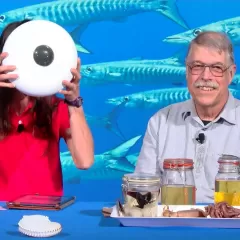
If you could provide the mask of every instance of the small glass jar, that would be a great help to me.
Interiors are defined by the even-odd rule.
[[[164,170],[161,189],[161,203],[165,205],[196,205],[196,190],[194,178],[193,173],[193,160],[191,159],[175,158],[177,159],[165,159],[163,165]]]
[[[216,203],[224,201],[228,203],[229,205],[234,206],[239,206],[240,204],[240,175],[239,171],[240,163],[240,158],[237,157],[232,155],[223,155],[218,159],[219,167],[218,172],[215,178],[215,183],[214,202]]]
[[[156,175],[147,174],[141,173],[134,173],[130,174],[125,174],[123,177],[122,190],[124,201],[124,210],[126,216],[139,217],[156,217],[158,214],[158,202],[160,190],[160,177]]]

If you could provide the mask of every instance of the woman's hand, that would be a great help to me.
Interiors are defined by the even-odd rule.
[[[0,87],[16,88],[15,87],[15,85],[13,83],[9,82],[10,79],[14,80],[18,78],[18,75],[16,74],[9,74],[9,72],[13,71],[17,68],[14,66],[10,65],[6,66],[2,66],[1,64],[4,58],[5,59],[8,55],[7,53],[3,53],[1,54],[0,55]]]
[[[66,90],[60,90],[60,93],[64,95],[66,100],[71,101],[72,101],[79,97],[80,91],[79,87],[80,75],[80,58],[78,58],[77,64],[77,68],[75,69],[71,69],[71,71],[73,75],[73,79],[69,82],[64,80],[63,83],[63,84],[66,88]]]

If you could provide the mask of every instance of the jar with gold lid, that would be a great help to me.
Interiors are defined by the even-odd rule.
[[[158,213],[158,202],[160,190],[160,177],[156,175],[149,174],[143,173],[132,173],[130,174],[125,174],[122,179],[122,190],[124,201],[124,206],[125,212],[127,216],[142,217],[156,217]]]
[[[173,159],[165,159],[163,165],[163,169],[164,169],[162,182],[161,189],[161,203],[165,205],[196,205],[196,191],[194,178],[193,173],[193,159],[175,158]]]
[[[240,165],[240,158],[237,157],[232,155],[223,155],[218,159],[219,167],[218,172],[215,178],[215,183],[214,202],[216,203],[224,201],[233,206],[239,206],[240,204],[240,171],[239,173]]]

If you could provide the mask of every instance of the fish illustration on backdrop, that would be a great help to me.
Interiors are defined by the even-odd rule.
[[[86,170],[80,170],[75,167],[72,157],[69,151],[61,153],[60,152],[60,156],[63,174],[63,178],[64,182],[76,182],[82,179],[105,179],[120,176],[125,173],[130,173],[134,171],[138,155],[138,153],[129,153],[133,146],[138,142],[142,135],[139,135],[128,140],[117,146],[117,147],[103,153],[94,156],[94,164],[90,169]]]
[[[117,135],[117,136],[123,140],[125,140],[125,138],[123,134],[118,126],[117,119],[118,118],[120,113],[127,101],[123,101],[112,110],[111,112],[104,116],[94,116],[87,114],[85,114],[88,124],[105,128],[110,131]]]
[[[167,17],[183,27],[189,29],[186,23],[179,13],[178,8],[176,4],[176,0],[114,0],[110,1],[98,0],[56,0],[28,6],[16,9],[0,14],[0,29],[2,29],[8,24],[14,21],[17,21],[25,19],[39,19],[52,21],[62,26],[67,26],[76,27],[72,30],[71,34],[76,44],[78,51],[86,53],[90,52],[84,47],[80,41],[81,36],[91,22],[109,21],[122,22],[126,18],[130,16],[146,12],[157,12]]]
[[[165,85],[177,87],[186,85],[186,68],[184,64],[185,57],[180,59],[175,56],[173,57],[164,59],[156,60],[151,60],[147,59],[143,60],[138,60],[134,59],[130,60],[124,60],[112,62],[96,63],[94,64],[82,65],[81,70],[81,85],[86,86],[92,86],[112,84],[123,84],[128,86],[148,84],[160,85],[161,86]],[[236,74],[233,79],[231,86],[235,87],[240,84],[240,77]]]
[[[188,88],[168,88],[166,89],[161,89],[145,91],[131,94],[118,97],[114,98],[107,99],[106,102],[108,104],[117,105],[123,101],[128,101],[125,105],[126,108],[138,108],[142,109],[155,108],[162,108],[174,103],[181,102],[187,100],[191,98],[191,96],[188,90]],[[229,89],[233,96],[239,99],[240,99],[240,90],[233,89]]]
[[[122,60],[124,61],[109,62],[84,65],[81,66],[81,85],[85,85],[90,86],[112,84],[117,84],[121,83],[129,86],[137,84],[158,84],[162,85],[164,84],[171,85],[180,86],[184,85],[186,77],[185,71],[186,73],[185,66],[176,61],[175,64],[168,63],[161,60]]]
[[[231,83],[230,84],[231,88],[237,89],[240,90],[240,74],[236,74],[233,79]]]
[[[176,44],[187,45],[200,33],[206,31],[210,31],[223,32],[227,34],[235,46],[240,44],[240,17],[235,17],[233,18],[227,19],[212,23],[199,27],[180,33],[170,36],[166,37],[163,41],[164,42]]]

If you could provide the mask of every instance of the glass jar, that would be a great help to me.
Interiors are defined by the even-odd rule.
[[[165,159],[163,165],[164,170],[161,189],[161,203],[165,205],[196,205],[196,191],[194,178],[193,173],[193,160],[191,159],[175,158],[177,159]]]
[[[125,174],[123,177],[122,190],[124,201],[124,207],[125,215],[129,216],[138,217],[156,217],[158,213],[158,203],[160,188],[160,177],[156,175],[147,174],[141,173],[133,173],[131,174]]]
[[[233,206],[239,206],[240,204],[240,175],[239,170],[240,162],[240,158],[237,157],[232,155],[223,155],[218,159],[219,167],[218,172],[215,178],[215,183],[214,202],[216,203],[224,201]]]

